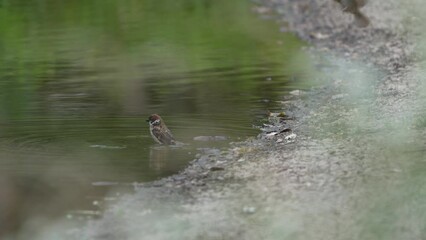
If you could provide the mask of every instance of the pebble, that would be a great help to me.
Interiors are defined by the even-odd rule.
[[[340,99],[344,98],[347,94],[337,94],[335,95],[334,95],[331,97],[333,100]]]
[[[273,132],[269,133],[265,135],[267,139],[268,138],[271,138],[277,134],[279,132]]]
[[[223,141],[227,140],[227,137],[225,136],[197,136],[192,139],[195,141]]]
[[[243,212],[247,214],[252,214],[256,212],[256,208],[252,206],[247,206],[243,207]]]
[[[213,166],[215,167],[211,167],[210,170],[211,171],[223,171],[224,169],[225,168],[221,167]]]
[[[297,136],[295,133],[293,133],[285,137],[285,140],[288,142],[294,142]]]
[[[300,90],[292,90],[294,91],[290,91],[289,94],[295,96],[299,96],[304,95],[305,92]]]

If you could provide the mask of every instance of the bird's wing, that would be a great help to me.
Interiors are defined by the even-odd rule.
[[[174,144],[175,142],[175,140],[173,136],[170,131],[171,130],[166,129],[156,128],[153,129],[153,134],[157,137],[160,142],[164,144]]]

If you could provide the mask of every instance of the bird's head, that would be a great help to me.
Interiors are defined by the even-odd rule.
[[[146,121],[152,126],[157,126],[161,125],[162,121],[161,117],[157,114],[152,114]]]

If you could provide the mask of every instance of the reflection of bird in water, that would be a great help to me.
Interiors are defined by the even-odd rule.
[[[364,27],[368,26],[370,21],[369,20],[359,9],[363,7],[367,2],[367,0],[333,0],[341,4],[343,12],[348,12],[353,14],[355,19],[355,24],[359,27]]]
[[[169,166],[168,167],[167,160],[169,159],[170,155],[169,149],[168,147],[160,146],[156,147],[151,147],[150,149],[149,168],[159,173],[164,172],[166,171]]]
[[[172,145],[176,144],[175,140],[171,132],[166,125],[163,120],[160,116],[156,114],[152,114],[148,119],[147,122],[149,123],[151,136],[152,136],[155,141],[160,144]]]

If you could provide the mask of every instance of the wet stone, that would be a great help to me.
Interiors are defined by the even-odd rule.
[[[305,92],[300,90],[294,90],[288,93],[291,95],[296,96],[301,96],[305,94]]]
[[[243,213],[250,214],[254,214],[256,212],[256,208],[252,206],[247,206],[243,207]]]
[[[197,136],[192,139],[195,141],[223,141],[227,140],[227,137],[225,136]]]
[[[211,167],[210,166],[210,171],[221,171],[226,170],[222,167],[215,166]]]

